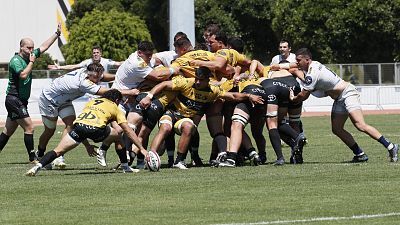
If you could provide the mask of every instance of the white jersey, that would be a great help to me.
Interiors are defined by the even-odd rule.
[[[88,79],[86,79],[87,75],[86,73],[86,69],[82,68],[82,69],[75,70],[55,79],[48,88],[44,88],[42,91],[43,95],[53,104],[57,106],[70,102],[86,94],[86,93],[93,94],[97,93],[101,87]]]
[[[170,66],[172,61],[176,59],[178,57],[177,53],[173,50],[169,51],[167,51],[159,52],[154,54],[156,58],[158,58],[162,63],[165,67],[169,67]]]
[[[110,68],[114,65],[115,65],[116,62],[110,59],[102,58],[100,59],[100,63],[103,67],[105,72],[109,72]],[[78,64],[83,68],[87,68],[88,65],[92,63],[93,63],[93,62],[92,58],[85,60]]]
[[[118,68],[112,88],[121,89],[129,89],[136,88],[141,82],[145,80],[145,77],[154,69],[145,62],[142,58],[138,56],[136,52],[132,53],[126,61],[124,61],[122,65]]]
[[[309,66],[308,71],[304,71],[305,75],[305,81],[301,82],[304,89],[312,92],[316,92],[317,93],[313,96],[319,97],[323,97],[327,95],[321,95],[327,91],[333,90],[336,85],[342,80],[338,75],[329,69],[329,68],[317,61],[312,61],[310,65]]]
[[[273,57],[271,62],[270,65],[275,64],[280,64],[278,63],[282,61],[282,60],[286,60],[290,62],[290,63],[294,62],[293,63],[297,62],[296,59],[296,55],[294,53],[290,53],[288,57],[289,58],[284,59],[282,55],[277,55]]]

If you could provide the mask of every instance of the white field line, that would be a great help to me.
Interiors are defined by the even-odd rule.
[[[348,217],[321,217],[305,219],[297,220],[287,220],[267,221],[251,223],[236,223],[218,224],[214,224],[217,225],[261,225],[278,224],[282,224],[303,223],[315,222],[324,221],[329,221],[350,220],[358,220],[362,219],[379,218],[395,216],[400,216],[400,212],[394,212],[390,213],[383,214],[367,215],[356,215]]]

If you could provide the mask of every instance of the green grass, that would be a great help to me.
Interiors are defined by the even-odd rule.
[[[387,163],[387,152],[381,145],[364,134],[356,131],[348,121],[347,127],[370,157],[370,162],[363,164],[342,163],[352,158],[352,153],[330,132],[330,117],[314,117],[303,119],[309,143],[305,148],[303,165],[286,165],[278,168],[270,164],[256,167],[222,168],[192,168],[186,171],[175,169],[164,169],[156,173],[145,171],[135,174],[125,174],[107,169],[100,169],[93,158],[88,157],[83,147],[79,147],[66,155],[68,166],[66,170],[41,171],[36,177],[25,177],[24,173],[32,166],[26,163],[27,157],[23,142],[21,128],[16,132],[0,155],[0,224],[83,224],[213,224],[254,223],[275,224],[279,221],[290,221],[294,224],[399,224],[400,180],[400,164]],[[366,121],[380,130],[386,137],[395,142],[400,142],[400,115],[366,116]],[[204,159],[208,159],[211,142],[203,121],[200,126],[201,136],[200,154]],[[389,213],[398,213],[392,216],[371,218],[332,220],[311,222],[310,219],[325,217],[350,217],[354,215],[375,215]],[[275,158],[272,148],[267,140],[267,153],[269,163]],[[108,151],[108,162],[112,164],[117,161],[115,151]],[[50,142],[49,148],[54,147],[60,139],[59,133]],[[43,127],[37,127],[35,131],[36,144]],[[289,148],[284,148],[285,157],[289,159]],[[295,222],[295,220],[307,220],[304,222]],[[165,155],[161,159],[166,162]]]

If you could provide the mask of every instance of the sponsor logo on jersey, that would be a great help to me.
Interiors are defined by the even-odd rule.
[[[305,78],[305,82],[308,86],[309,85],[312,83],[312,77],[310,76],[306,76]]]
[[[276,95],[268,95],[268,102],[271,102],[276,100]]]

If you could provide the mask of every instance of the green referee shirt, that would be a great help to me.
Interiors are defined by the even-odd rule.
[[[24,80],[20,78],[20,74],[27,66],[29,62],[29,59],[26,59],[22,58],[18,53],[14,55],[14,57],[10,60],[9,67],[9,77],[8,86],[6,92],[7,95],[12,95],[18,97],[19,99],[27,101],[29,99],[31,91],[32,76],[32,72],[28,75],[26,79]],[[34,50],[33,49],[33,53],[37,59],[40,55],[40,49],[38,48]]]

